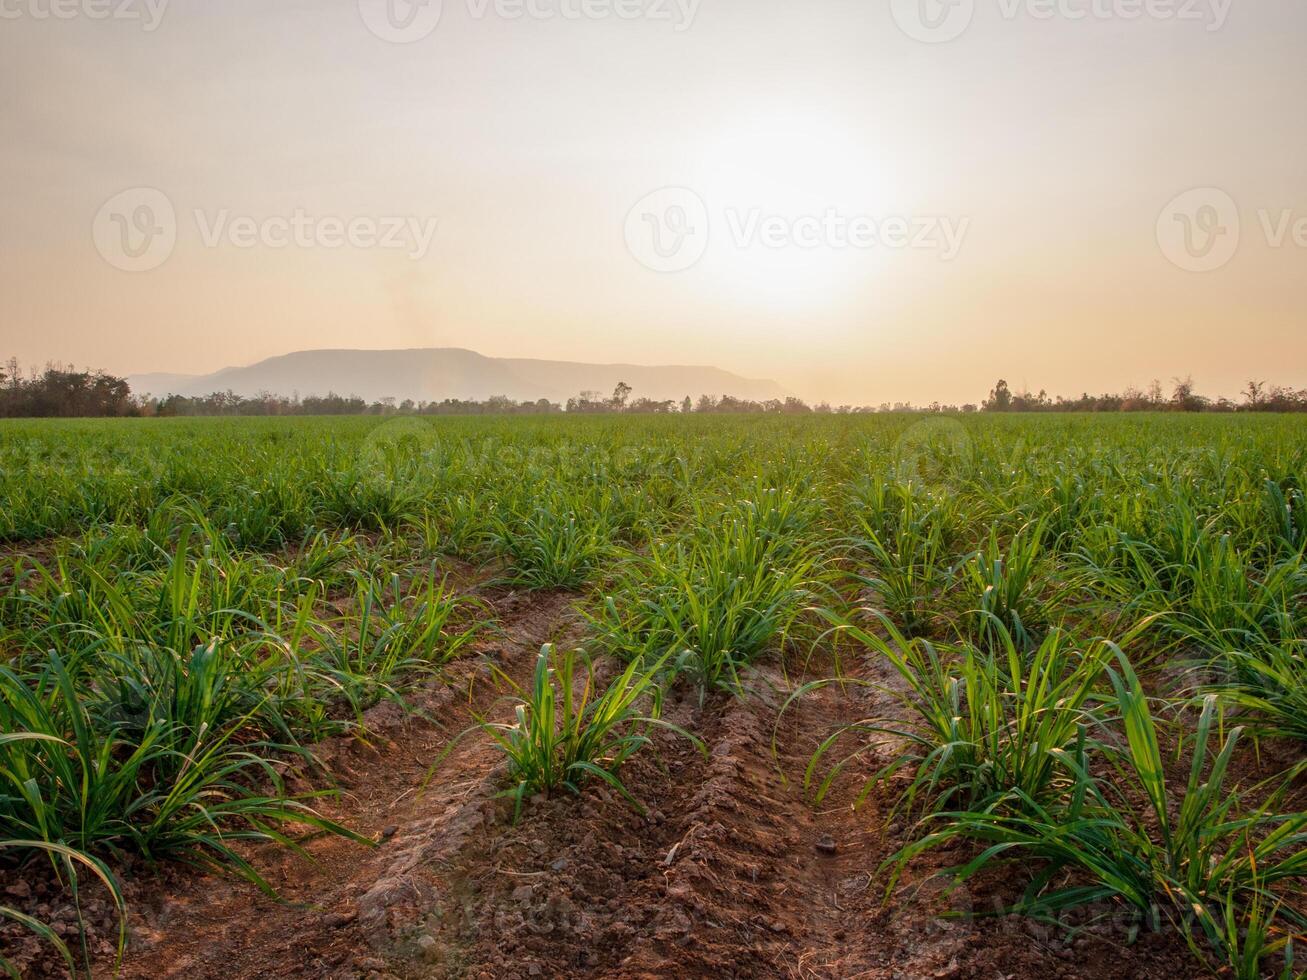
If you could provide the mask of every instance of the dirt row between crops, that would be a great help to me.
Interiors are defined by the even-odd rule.
[[[175,869],[159,874],[124,875],[131,914],[131,947],[121,971],[125,977],[629,977],[1122,978],[1194,976],[1194,966],[1178,940],[1147,936],[1124,949],[1125,923],[1093,927],[1068,944],[1059,934],[1019,918],[938,918],[940,911],[987,911],[1007,887],[999,874],[988,893],[943,895],[930,870],[962,861],[962,851],[939,854],[907,875],[886,904],[881,862],[907,840],[905,826],[888,815],[894,787],[882,788],[855,811],[851,805],[863,780],[889,757],[891,746],[850,766],[829,797],[816,806],[802,784],[811,751],[831,732],[861,718],[895,712],[894,699],[872,686],[828,685],[779,712],[797,683],[833,672],[825,659],[786,675],[774,660],[748,676],[749,697],[698,697],[678,687],[669,697],[664,716],[702,737],[705,751],[666,731],[622,770],[622,780],[645,807],[642,814],[607,787],[592,784],[583,795],[533,800],[515,825],[510,804],[494,797],[506,784],[503,758],[483,736],[450,743],[476,713],[505,721],[512,710],[490,678],[488,661],[519,682],[529,677],[542,642],[576,643],[582,636],[572,594],[499,595],[489,598],[503,630],[413,699],[425,719],[384,704],[368,714],[369,740],[335,739],[314,750],[343,791],[318,809],[379,843],[371,848],[336,837],[321,837],[306,845],[311,861],[278,847],[255,847],[248,856],[279,894],[272,899],[242,880]],[[891,683],[885,664],[845,653],[841,664],[851,679]],[[429,781],[430,766],[449,751]]]

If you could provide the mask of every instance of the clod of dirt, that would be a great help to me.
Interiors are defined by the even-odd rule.
[[[397,833],[399,829],[397,825],[389,825],[382,829],[380,836],[381,840],[388,840],[394,837]]]
[[[818,839],[815,844],[815,849],[822,855],[830,857],[835,856],[838,852],[838,847],[833,837],[828,834]]]

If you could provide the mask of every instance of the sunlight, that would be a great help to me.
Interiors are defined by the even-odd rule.
[[[713,245],[709,252],[712,286],[738,302],[791,312],[816,311],[838,306],[862,277],[875,273],[880,264],[872,249],[851,248],[838,234],[831,234],[832,216],[837,222],[856,216],[884,213],[884,186],[877,162],[858,138],[850,121],[822,108],[784,108],[748,117],[726,127],[704,153],[706,198],[713,224]]]

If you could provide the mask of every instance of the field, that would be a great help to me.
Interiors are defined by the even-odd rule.
[[[1307,930],[1307,654],[1307,424],[1291,416],[880,416],[400,419],[394,418],[4,422],[0,442],[0,958],[16,975],[294,976],[1295,977],[1294,938]]]

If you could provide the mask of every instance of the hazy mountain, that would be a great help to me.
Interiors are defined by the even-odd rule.
[[[202,376],[196,375],[160,372],[130,375],[126,378],[133,394],[147,394],[162,395],[180,392]]]
[[[200,396],[227,389],[248,398],[264,392],[280,395],[356,395],[372,402],[388,396],[401,400],[483,399],[499,394],[521,401],[544,398],[560,403],[586,389],[608,395],[622,380],[634,388],[633,396],[663,400],[710,394],[762,400],[785,397],[788,393],[774,381],[747,379],[717,368],[700,366],[645,366],[487,357],[468,350],[453,348],[421,348],[405,350],[326,350],[304,351],[271,358],[249,366],[228,368],[210,375],[144,374],[127,378],[135,394]]]

